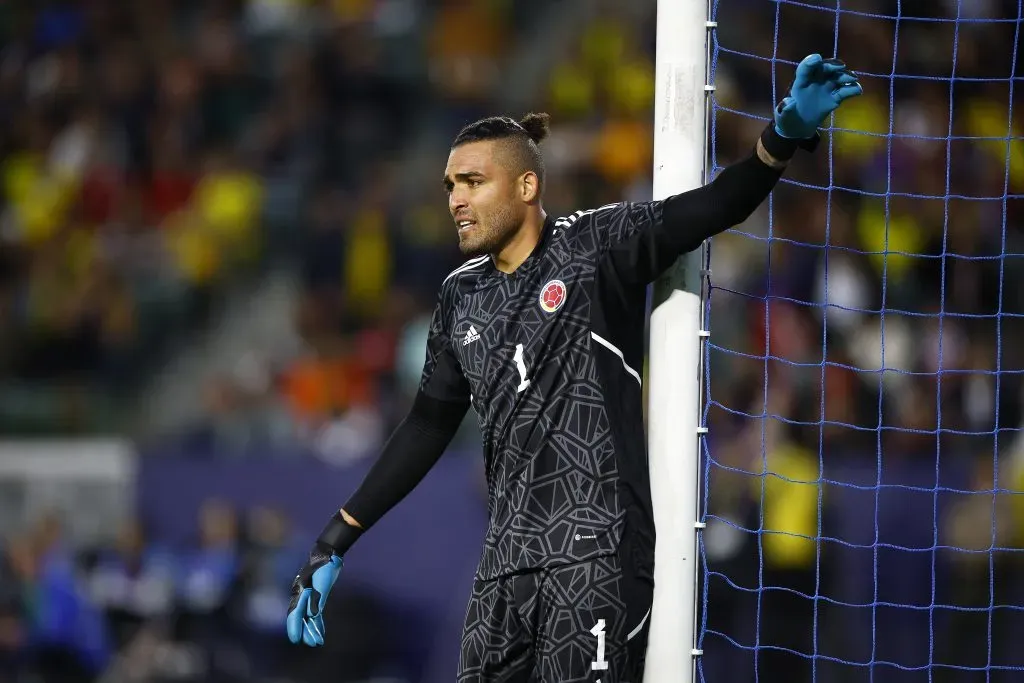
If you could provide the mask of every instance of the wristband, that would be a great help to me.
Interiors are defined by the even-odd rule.
[[[346,522],[339,510],[329,521],[317,539],[317,544],[327,548],[340,557],[346,553],[362,534],[363,530]]]
[[[812,153],[817,147],[820,141],[820,134],[816,131],[812,137],[805,139],[795,139],[783,137],[776,131],[774,120],[766,126],[760,137],[760,141],[765,150],[773,157],[781,161],[787,161],[791,159],[799,148]]]

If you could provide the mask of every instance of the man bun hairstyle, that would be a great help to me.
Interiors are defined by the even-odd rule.
[[[529,113],[522,118],[519,123],[534,143],[539,145],[548,135],[550,131],[550,116],[545,113]]]
[[[507,116],[493,116],[482,119],[463,127],[453,142],[452,148],[471,142],[519,137],[527,138],[535,144],[539,144],[548,136],[550,129],[550,116],[545,113],[528,113],[519,122]]]
[[[545,172],[543,158],[538,145],[546,139],[550,131],[550,116],[546,113],[528,113],[518,121],[506,116],[493,116],[479,120],[464,127],[455,138],[451,148],[474,142],[491,140],[508,142],[508,160],[517,175],[529,171],[534,172],[538,177],[543,188]]]

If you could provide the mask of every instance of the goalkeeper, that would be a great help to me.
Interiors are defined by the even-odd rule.
[[[520,122],[496,116],[466,126],[454,140],[443,179],[462,252],[472,258],[443,280],[430,328],[421,385],[409,414],[393,434],[359,488],[327,524],[294,581],[286,622],[289,640],[315,647],[324,644],[322,611],[347,555],[357,539],[416,486],[444,451],[471,406],[481,427],[488,488],[489,525],[467,611],[457,680],[463,683],[494,681],[640,683],[652,603],[655,534],[643,427],[641,383],[646,287],[685,253],[698,248],[704,240],[743,221],[763,202],[798,149],[813,150],[819,139],[817,128],[843,100],[862,93],[856,77],[841,61],[810,55],[798,65],[794,82],[747,158],[728,167],[709,185],[655,202],[614,204],[556,219],[541,207],[546,175],[539,145],[548,133],[547,115],[529,115]]]

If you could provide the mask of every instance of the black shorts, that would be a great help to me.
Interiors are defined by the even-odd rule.
[[[476,580],[469,605],[462,641],[458,683],[642,683],[653,588],[649,572],[639,572],[621,562],[619,556],[608,556],[574,564],[486,581]]]

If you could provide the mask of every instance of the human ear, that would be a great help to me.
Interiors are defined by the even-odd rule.
[[[521,200],[527,203],[535,201],[539,198],[539,180],[537,176],[534,172],[530,171],[522,175],[519,180],[518,187]]]

